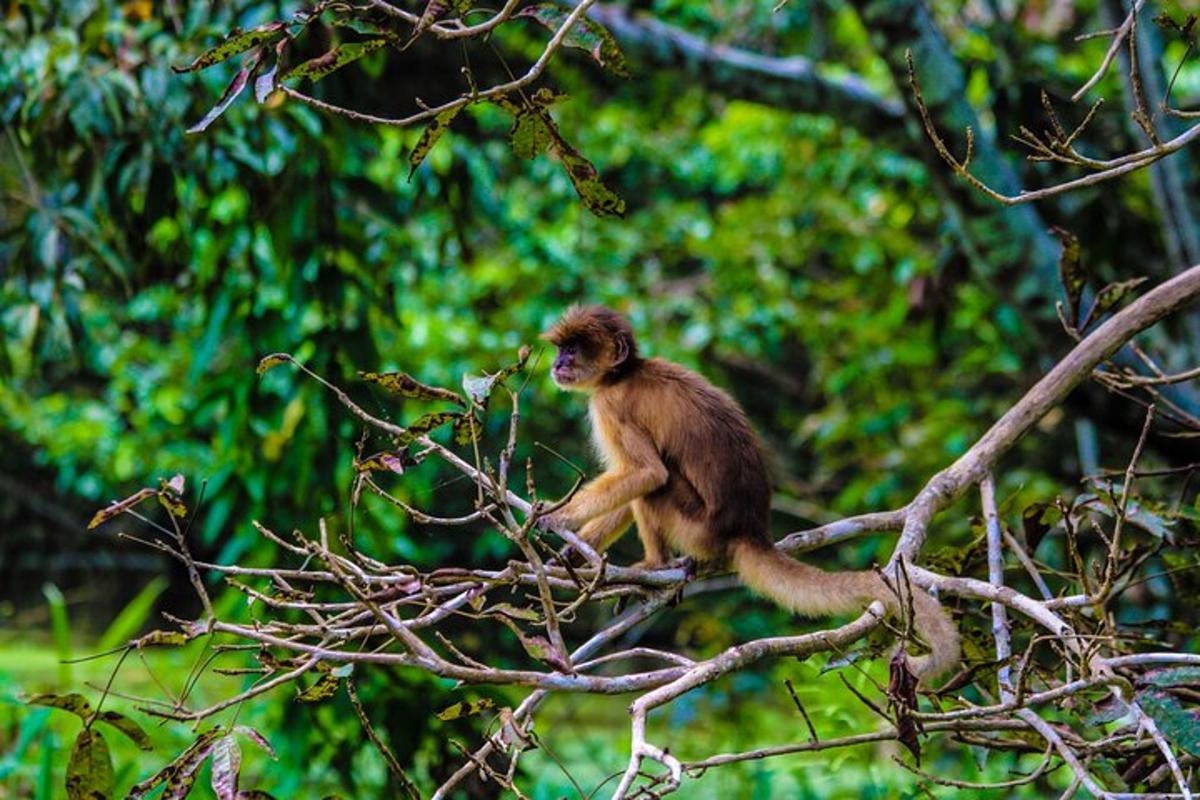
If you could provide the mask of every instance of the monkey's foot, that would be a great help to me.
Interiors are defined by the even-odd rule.
[[[661,557],[659,558],[644,558],[631,565],[632,569],[653,570],[661,569],[668,564],[667,559]]]

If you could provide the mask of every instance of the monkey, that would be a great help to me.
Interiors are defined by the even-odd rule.
[[[674,549],[699,561],[730,565],[747,587],[795,614],[812,617],[858,612],[877,599],[892,616],[900,613],[900,600],[879,574],[868,571],[827,572],[789,557],[774,546],[768,528],[771,488],[761,444],[740,404],[697,373],[672,361],[641,356],[630,322],[605,306],[573,306],[541,336],[558,349],[550,373],[558,388],[588,394],[593,440],[606,470],[581,488],[561,508],[537,521],[543,528],[572,530],[597,551],[604,551],[634,523],[645,554],[638,566],[652,568],[664,565]],[[907,659],[923,686],[958,663],[960,651],[959,635],[949,615],[933,596],[914,586],[911,596],[915,630],[932,652]]]

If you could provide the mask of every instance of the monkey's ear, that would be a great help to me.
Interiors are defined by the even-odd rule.
[[[630,354],[630,344],[627,337],[618,335],[614,339],[614,356],[612,366],[615,367],[619,366],[627,360]]]

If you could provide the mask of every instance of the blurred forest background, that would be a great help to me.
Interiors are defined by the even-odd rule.
[[[1200,260],[1198,156],[1186,149],[1146,171],[1032,206],[1004,208],[965,188],[937,158],[912,110],[902,53],[911,47],[931,110],[956,150],[966,124],[976,126],[979,170],[1010,190],[1061,179],[1068,169],[1026,161],[1010,135],[1045,125],[1042,90],[1073,126],[1096,96],[1108,100],[1081,143],[1088,152],[1119,154],[1143,146],[1117,70],[1077,105],[1068,99],[1092,74],[1108,42],[1073,37],[1114,25],[1126,13],[1118,0],[793,0],[774,13],[770,2],[658,0],[600,7],[627,58],[631,80],[609,76],[578,50],[558,54],[544,81],[570,95],[553,109],[560,128],[627,204],[625,219],[597,218],[584,205],[552,158],[518,159],[507,145],[510,117],[487,105],[464,111],[410,179],[408,155],[421,132],[361,125],[290,101],[260,105],[244,98],[201,135],[184,134],[218,99],[234,68],[172,74],[227,32],[291,14],[290,2],[0,2],[0,733],[0,798],[58,798],[74,722],[21,704],[20,693],[104,685],[112,660],[65,664],[160,625],[160,610],[194,618],[197,602],[178,563],[84,527],[95,509],[176,472],[207,488],[189,539],[198,560],[269,564],[275,553],[250,527],[254,518],[282,531],[345,515],[357,424],[331,396],[287,369],[256,377],[257,359],[284,350],[353,391],[363,407],[390,419],[408,418],[412,408],[357,381],[356,372],[400,369],[439,386],[506,363],[572,301],[604,302],[628,313],[648,352],[685,362],[734,392],[768,442],[777,484],[775,534],[907,501],[930,475],[953,460],[1072,344],[1055,317],[1059,227],[1078,236],[1093,288],[1145,275],[1153,284]],[[343,697],[312,706],[278,693],[240,712],[272,741],[280,761],[247,751],[246,780],[281,797],[385,797],[387,777]],[[704,753],[803,738],[804,728],[780,683],[790,677],[823,731],[852,730],[871,716],[820,663],[784,663],[745,673],[688,697],[671,720]],[[1144,409],[1096,386],[1084,386],[1023,443],[998,488],[1004,517],[1016,528],[1029,505],[1083,492],[1083,476],[1126,464]],[[873,746],[735,767],[684,787],[680,797],[922,797],[922,781],[896,767]],[[451,682],[397,669],[363,673],[362,693],[402,760],[421,782],[442,778],[478,720],[439,721],[435,714],[463,697]],[[549,752],[522,762],[535,797],[575,796],[567,772],[589,787],[623,766],[628,724],[620,698],[567,698],[538,722]],[[375,53],[321,81],[318,95],[358,109],[396,114],[398,98],[434,100],[461,92],[460,52],[419,41],[402,55]],[[684,605],[638,634],[646,641],[703,654],[745,638],[798,629],[799,623],[739,590]],[[377,557],[421,564],[473,564],[510,557],[505,540],[479,532],[447,538],[375,505],[358,521],[359,544]],[[524,398],[522,460],[539,440],[591,469],[583,402],[555,392],[542,359]],[[1129,622],[1194,651],[1196,573],[1182,571],[1147,585]],[[1145,80],[1161,87],[1190,48],[1185,34],[1147,22],[1137,30]],[[127,663],[117,684],[136,694],[159,681],[177,684],[203,652],[198,642],[184,651]],[[430,467],[405,482],[411,503],[437,510],[463,488],[449,470]],[[1159,488],[1177,536],[1193,535],[1197,485],[1177,472]],[[1200,363],[1200,320],[1195,313],[1162,326],[1174,337],[1164,368]],[[927,549],[953,562],[979,531],[966,501]],[[865,566],[888,555],[883,537],[869,537],[809,556],[821,564]],[[540,52],[535,27],[512,25],[494,37],[507,59],[524,66]],[[932,748],[925,768],[994,777],[1009,767]],[[1196,461],[1194,439],[1151,437],[1147,462],[1171,468]],[[113,741],[119,786],[126,788],[164,760]],[[1184,66],[1172,95],[1186,109],[1200,99],[1200,69]],[[184,730],[148,728],[173,753],[189,740]],[[1200,413],[1195,381],[1173,396],[1190,414]],[[565,490],[572,474],[546,468],[545,489]],[[229,613],[245,599],[229,590],[216,595]],[[1184,19],[1195,3],[1165,3],[1162,10]],[[1038,557],[1052,562],[1060,545],[1050,536]],[[618,563],[638,557],[634,542],[617,548]],[[206,674],[196,692],[234,679]],[[506,699],[501,688],[472,694]]]

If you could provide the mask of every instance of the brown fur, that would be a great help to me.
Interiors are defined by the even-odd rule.
[[[774,548],[768,533],[770,486],[759,442],[739,404],[695,372],[666,360],[640,357],[630,324],[617,313],[600,306],[570,308],[543,336],[560,349],[553,368],[554,380],[563,388],[589,392],[594,441],[607,469],[545,523],[576,529],[594,548],[605,549],[635,521],[644,549],[644,567],[664,564],[672,548],[698,559],[731,564],[747,587],[792,611],[807,616],[854,613],[878,599],[895,615],[899,603],[875,572],[827,572],[794,560]],[[913,592],[916,631],[931,648],[932,654],[911,660],[914,671],[924,679],[938,675],[959,661],[959,636],[948,615],[934,598],[918,589]]]

